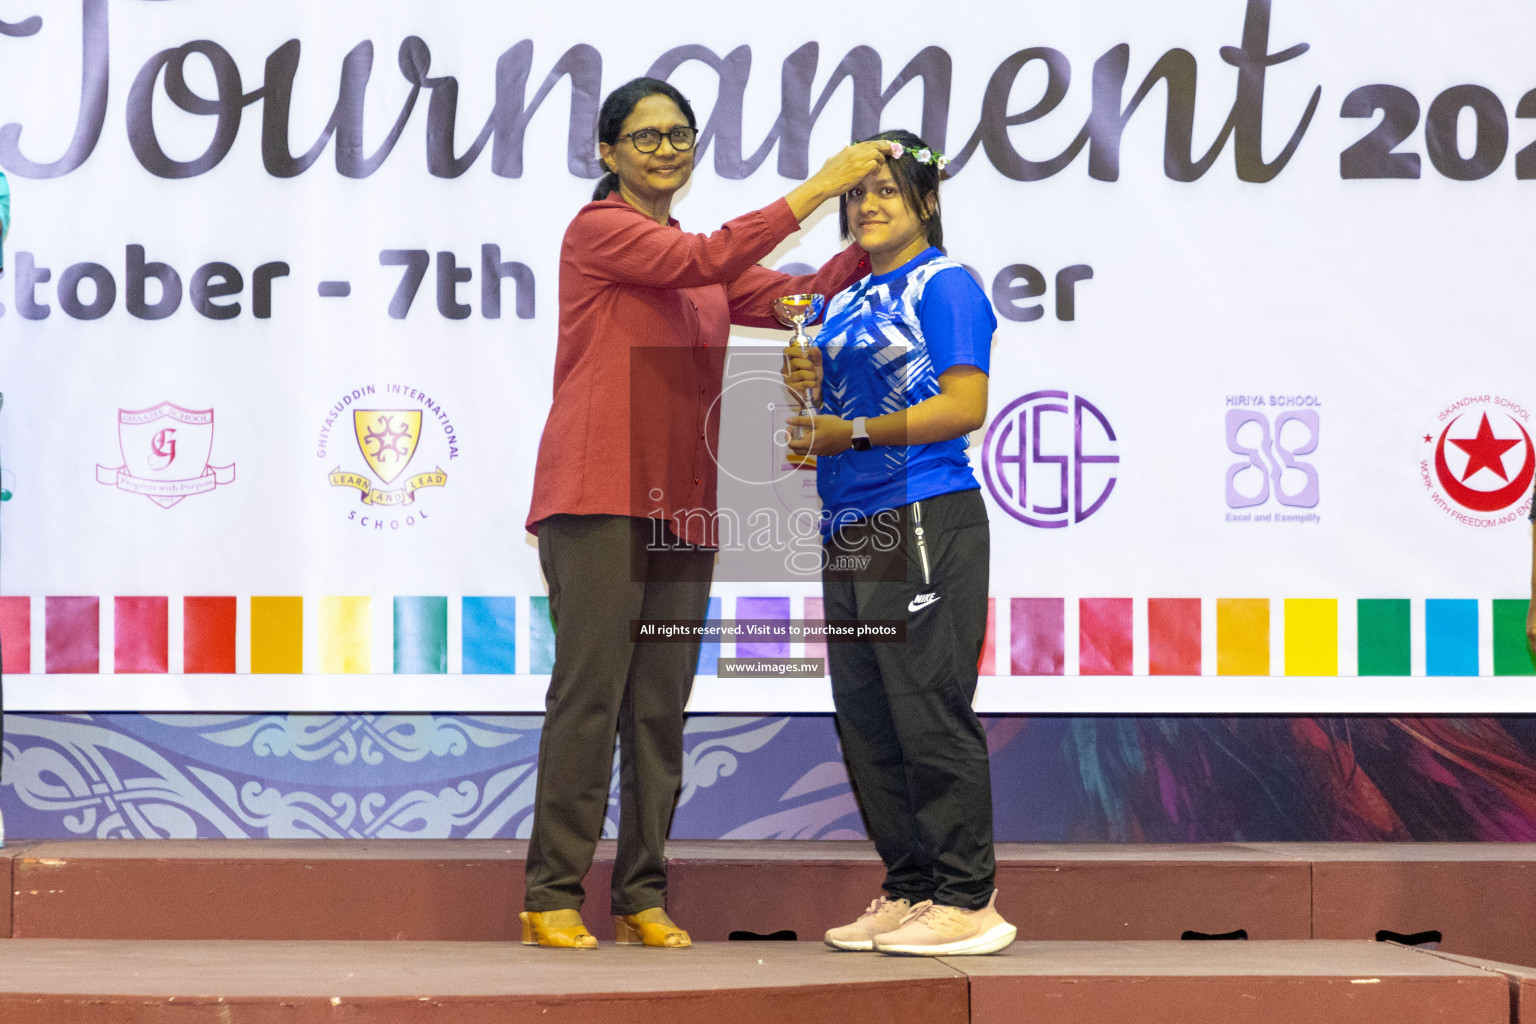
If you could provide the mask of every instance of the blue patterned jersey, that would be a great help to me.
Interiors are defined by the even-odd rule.
[[[845,419],[878,417],[939,395],[938,376],[952,367],[963,364],[989,371],[991,341],[997,321],[984,294],[965,269],[930,247],[894,272],[866,277],[833,298],[815,345],[823,350],[822,411]],[[967,456],[968,436],[925,445],[877,446],[866,452],[849,451],[817,460],[817,483],[823,506],[824,534],[852,520],[934,496],[979,487]]]

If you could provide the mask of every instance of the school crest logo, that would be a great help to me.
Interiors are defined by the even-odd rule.
[[[459,441],[447,411],[435,397],[404,384],[388,383],[356,388],[331,405],[321,430],[316,454],[333,466],[325,475],[330,487],[356,490],[363,509],[353,504],[346,518],[367,528],[393,530],[413,526],[429,517],[418,501],[422,491],[447,488],[450,474],[442,466],[459,456]],[[387,510],[408,508],[410,514],[387,515]]]
[[[1520,402],[1498,394],[1469,395],[1443,407],[1420,437],[1419,475],[1425,492],[1438,509],[1457,522],[1477,529],[1522,523],[1530,511],[1532,486],[1536,478],[1536,445],[1530,434],[1530,412]]]
[[[421,433],[422,414],[420,409],[353,410],[353,425],[358,448],[368,469],[383,486],[378,486],[365,474],[343,471],[339,465],[329,476],[331,485],[351,487],[359,491],[364,504],[383,506],[407,505],[414,502],[416,492],[422,488],[446,486],[447,474],[439,467],[407,477],[401,486],[390,488],[392,484],[401,479],[417,450]]]
[[[358,410],[353,413],[355,436],[367,465],[386,485],[394,482],[406,468],[415,453],[420,438],[421,410]]]
[[[96,465],[97,482],[129,493],[142,495],[166,509],[188,497],[205,493],[235,481],[235,464],[220,466],[209,465],[214,437],[214,409],[192,410],[166,401],[150,408],[141,410],[118,409],[118,438],[123,464],[116,467]]]

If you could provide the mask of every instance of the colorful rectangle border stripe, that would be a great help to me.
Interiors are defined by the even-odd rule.
[[[0,596],[0,666],[7,674],[303,674],[441,674],[489,675],[549,675],[554,665],[556,632],[546,595],[396,595],[271,595],[113,596]],[[1419,657],[1419,672],[1430,677],[1536,676],[1525,633],[1528,599],[1498,598],[1151,597],[988,598],[986,638],[977,664],[987,676],[1226,676],[1263,677],[1410,676]],[[763,594],[710,602],[708,616],[718,620],[727,607],[739,618],[786,622],[797,609],[810,622],[822,617],[821,598]],[[773,641],[700,644],[698,674],[713,675],[722,652],[751,657],[826,657],[826,644]]]

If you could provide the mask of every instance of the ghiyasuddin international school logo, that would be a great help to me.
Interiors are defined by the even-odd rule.
[[[1058,529],[1083,521],[1101,509],[1115,488],[1119,459],[1116,433],[1105,415],[1091,401],[1065,391],[1049,390],[1028,393],[1007,405],[988,428],[981,456],[985,482],[996,503],[1013,517],[1035,528]]]
[[[1532,485],[1536,478],[1536,448],[1530,434],[1530,412],[1523,404],[1499,395],[1473,395],[1456,400],[1440,410],[1420,437],[1419,477],[1431,502],[1449,517],[1467,526],[1481,529],[1522,522],[1530,512]]]
[[[441,467],[459,456],[458,438],[446,408],[434,397],[408,384],[390,383],[360,387],[340,397],[328,411],[318,437],[317,457],[334,463],[326,478],[331,488],[355,490],[361,507],[350,507],[347,520],[375,530],[397,530],[429,519],[429,513],[418,504],[418,494],[446,488],[450,475]]]
[[[144,410],[118,409],[118,440],[124,464],[114,467],[96,465],[96,481],[129,493],[142,495],[166,509],[188,497],[203,494],[235,481],[235,465],[215,466],[209,464],[214,434],[214,410],[191,410],[170,402],[164,402]]]

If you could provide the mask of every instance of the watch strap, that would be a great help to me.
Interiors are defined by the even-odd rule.
[[[872,444],[867,431],[867,418],[862,416],[852,419],[852,449],[860,451],[870,450]]]

